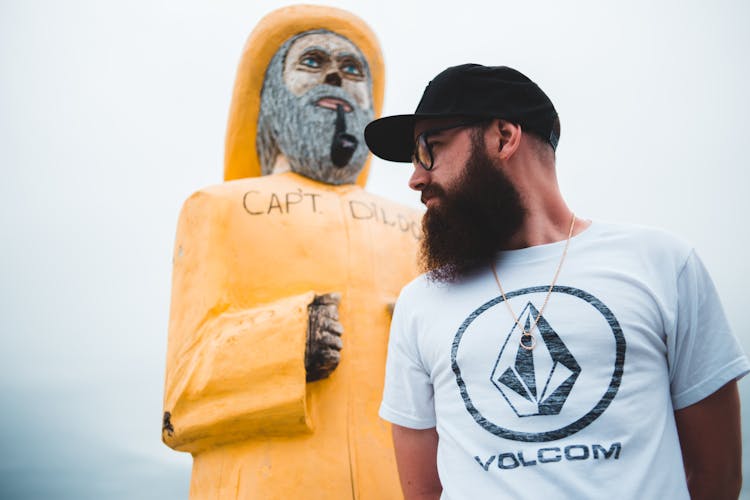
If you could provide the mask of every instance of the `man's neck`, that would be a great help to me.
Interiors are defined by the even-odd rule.
[[[572,237],[590,227],[591,221],[576,217],[572,233],[570,231],[573,220],[573,213],[568,209],[567,213],[551,214],[529,213],[525,218],[523,225],[510,240],[503,250],[511,250],[531,247],[566,240],[570,233]]]
[[[514,183],[520,194],[526,213],[521,227],[514,235],[503,250],[519,249],[562,241],[568,238],[573,220],[573,212],[566,204],[560,191],[553,165],[527,165],[516,171],[525,174],[514,179]],[[591,221],[576,218],[572,233],[573,237],[590,226]]]

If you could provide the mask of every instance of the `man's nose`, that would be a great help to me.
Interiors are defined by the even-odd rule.
[[[420,166],[413,166],[414,170],[409,180],[408,184],[411,189],[418,191],[422,191],[429,183],[429,172]]]
[[[327,84],[334,86],[340,87],[342,83],[342,80],[340,75],[337,70],[333,72],[329,73],[325,78],[324,83]]]

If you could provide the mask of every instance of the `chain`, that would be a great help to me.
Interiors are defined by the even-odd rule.
[[[520,346],[527,350],[533,350],[536,345],[536,340],[532,333],[536,327],[546,307],[565,260],[574,229],[576,217],[573,213],[568,236],[563,252],[549,288],[542,306],[536,318],[528,331],[521,325],[518,318],[515,314],[506,297],[498,276],[496,269],[495,262],[491,262],[491,268],[496,282],[501,293],[502,298],[516,325],[522,332],[519,342]],[[530,345],[524,344],[524,337],[529,337],[530,341]]]

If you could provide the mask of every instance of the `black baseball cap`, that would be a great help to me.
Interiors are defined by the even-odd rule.
[[[364,132],[366,142],[370,150],[377,156],[386,160],[398,162],[411,162],[414,146],[413,127],[419,119],[457,117],[500,118],[520,125],[522,129],[535,134],[556,149],[559,138],[559,127],[555,126],[558,115],[550,99],[534,82],[517,70],[504,66],[489,67],[477,64],[465,64],[448,68],[436,76],[426,87],[414,114],[384,117],[369,123]]]

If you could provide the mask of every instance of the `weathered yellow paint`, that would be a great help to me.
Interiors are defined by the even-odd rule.
[[[388,424],[376,416],[382,393],[390,308],[403,284],[416,274],[415,247],[419,234],[419,214],[365,192],[358,185],[336,186],[320,183],[292,173],[284,174],[234,181],[200,190],[186,201],[180,217],[175,248],[172,305],[169,332],[165,404],[175,430],[162,434],[166,445],[195,455],[190,498],[369,499],[401,498]],[[341,292],[340,320],[344,327],[341,362],[328,379],[305,384],[304,360],[308,305],[316,293]]]
[[[374,116],[379,116],[382,109],[384,86],[384,67],[382,55],[375,35],[362,20],[346,11],[329,7],[309,5],[295,5],[273,11],[262,19],[248,38],[241,57],[231,103],[226,139],[224,179],[229,180],[261,176],[261,169],[255,143],[260,102],[260,91],[264,80],[266,67],[277,50],[286,40],[297,34],[314,29],[325,29],[346,37],[359,48],[368,62],[372,76],[372,91]],[[357,180],[357,185],[365,186],[369,170],[369,159]]]

